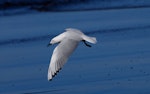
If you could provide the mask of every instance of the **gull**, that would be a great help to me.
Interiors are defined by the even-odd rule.
[[[57,36],[52,39],[48,45],[48,46],[58,43],[58,44],[54,50],[51,58],[48,70],[48,81],[51,81],[54,76],[58,74],[57,73],[61,70],[63,66],[67,61],[69,57],[73,52],[75,50],[79,43],[80,42],[82,41],[86,46],[91,47],[91,45],[87,44],[86,41],[90,43],[96,44],[97,41],[95,37],[91,37],[86,35],[79,30],[74,28],[67,28],[66,31]]]

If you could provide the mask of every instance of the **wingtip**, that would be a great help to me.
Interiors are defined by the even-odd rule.
[[[52,81],[52,79],[48,79],[48,81]]]
[[[52,79],[54,77],[58,74],[56,72],[53,76],[52,74],[52,78],[51,78],[49,79],[48,77],[48,81],[52,81]]]
[[[58,68],[60,69],[55,72],[57,73],[54,73],[54,74],[50,76],[49,74],[48,76],[48,81],[52,81],[52,77],[53,78],[59,73],[62,68]]]

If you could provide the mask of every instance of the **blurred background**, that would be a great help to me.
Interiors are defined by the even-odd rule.
[[[131,8],[148,7],[150,6],[150,4],[149,0],[129,0],[125,1],[119,0],[0,0],[0,15],[9,15],[16,14],[27,13],[33,11],[43,12],[46,11],[70,11],[93,10],[111,9],[116,9]]]

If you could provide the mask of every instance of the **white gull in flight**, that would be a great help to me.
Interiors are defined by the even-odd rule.
[[[67,61],[70,55],[71,55],[78,45],[80,41],[83,41],[86,46],[91,47],[91,45],[87,44],[86,41],[91,43],[95,44],[97,41],[95,37],[90,37],[82,33],[80,30],[72,28],[67,28],[65,32],[53,38],[48,45],[48,46],[53,44],[58,43],[58,47],[57,45],[56,48],[54,50],[51,58],[49,67],[48,72],[48,80],[51,81],[52,79],[59,71]]]

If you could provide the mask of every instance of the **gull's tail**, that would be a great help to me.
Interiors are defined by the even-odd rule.
[[[96,44],[97,42],[96,38],[94,37],[90,37],[85,35],[81,36],[83,37],[83,41],[84,40],[91,43]]]

